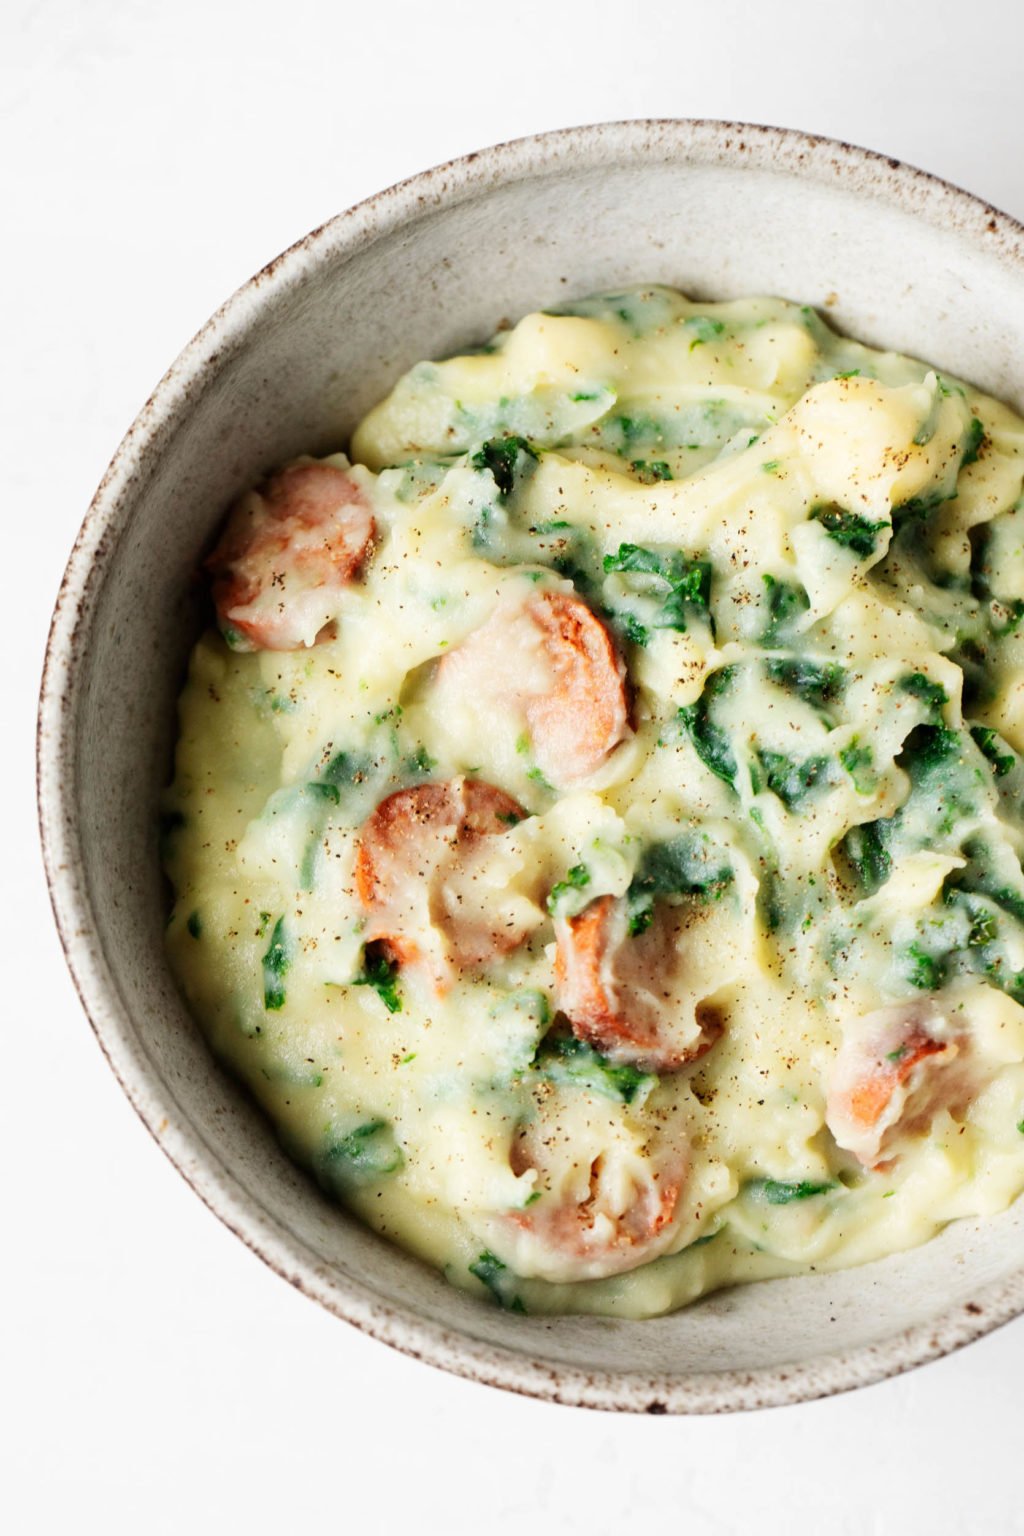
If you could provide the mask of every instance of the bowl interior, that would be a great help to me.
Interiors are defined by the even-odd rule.
[[[1013,1311],[1022,1249],[1017,1208],[984,1223],[959,1223],[924,1248],[856,1271],[775,1281],[720,1294],[669,1318],[638,1324],[569,1317],[556,1323],[508,1315],[463,1295],[326,1203],[282,1153],[269,1126],[211,1060],[176,991],[162,955],[165,899],[155,839],[158,796],[169,775],[175,698],[196,624],[195,565],[229,499],[288,455],[342,447],[353,424],[411,362],[485,339],[501,321],[562,299],[637,281],[662,281],[708,298],[771,292],[822,307],[834,323],[865,341],[919,354],[1022,406],[1018,359],[1024,352],[1024,271],[978,204],[882,162],[799,139],[738,131],[704,125],[631,126],[539,141],[428,176],[334,222],[235,299],[158,392],[109,478],[77,554],[55,633],[43,723],[43,817],[65,942],[103,1044],[141,1112],[203,1196],[283,1273],[353,1320],[438,1362],[531,1390],[620,1406],[721,1407],[836,1389],[921,1358]]]

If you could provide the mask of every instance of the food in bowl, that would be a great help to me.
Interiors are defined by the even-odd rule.
[[[771,298],[698,304],[667,288],[648,286],[528,316],[474,353],[414,367],[356,429],[348,454],[287,464],[237,503],[207,564],[217,621],[192,652],[166,824],[164,857],[176,896],[167,939],[181,986],[215,1049],[250,1085],[295,1156],[378,1230],[511,1309],[655,1316],[722,1284],[854,1264],[922,1242],[953,1217],[1002,1209],[1024,1188],[1024,504],[1024,423],[1006,407],[921,363],[837,336],[813,310]]]

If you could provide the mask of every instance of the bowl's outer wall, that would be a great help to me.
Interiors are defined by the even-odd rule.
[[[144,1117],[206,1200],[272,1264],[342,1315],[425,1358],[513,1387],[605,1406],[710,1409],[809,1396],[866,1381],[960,1342],[1020,1307],[1021,1217],[1016,1209],[983,1224],[959,1224],[914,1253],[852,1272],[771,1282],[724,1293],[671,1317],[639,1324],[580,1318],[527,1320],[480,1305],[326,1204],[283,1154],[263,1118],[212,1063],[165,966],[162,935],[166,906],[154,832],[160,794],[170,772],[175,700],[197,619],[196,564],[230,498],[272,466],[298,452],[338,449],[360,416],[411,362],[487,338],[501,321],[566,298],[638,281],[663,281],[708,298],[774,292],[822,307],[835,323],[867,341],[920,354],[1020,405],[1024,282],[1009,227],[961,194],[858,153],[788,136],[732,131],[717,125],[593,129],[519,145],[419,179],[328,225],[234,299],[165,381],[113,468],[80,540],[56,620],[41,720],[41,806],[56,907],[77,979],[107,1053]]]

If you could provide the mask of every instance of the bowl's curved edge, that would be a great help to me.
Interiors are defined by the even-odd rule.
[[[128,1098],[159,1145],[212,1212],[275,1272],[339,1317],[414,1358],[482,1383],[570,1405],[653,1413],[709,1413],[796,1403],[879,1381],[967,1344],[1024,1311],[1024,1272],[981,1289],[976,1298],[876,1345],[795,1365],[686,1376],[591,1373],[498,1348],[380,1302],[367,1288],[333,1280],[311,1252],[297,1252],[295,1240],[230,1175],[181,1110],[140,1046],[91,924],[89,894],[77,848],[73,800],[66,790],[75,756],[76,653],[84,642],[141,466],[176,429],[180,416],[241,344],[263,306],[299,285],[326,259],[375,240],[397,224],[474,196],[492,185],[557,170],[566,160],[597,166],[627,157],[658,154],[695,163],[737,162],[823,181],[845,180],[860,192],[986,241],[999,260],[1024,268],[1024,226],[950,183],[872,151],[791,130],[739,123],[672,119],[606,123],[566,129],[492,146],[400,182],[315,229],[265,266],[220,307],[171,365],[120,444],[84,518],[64,574],[49,631],[41,687],[37,734],[37,793],[44,866],[57,928],[74,984],[104,1054]]]

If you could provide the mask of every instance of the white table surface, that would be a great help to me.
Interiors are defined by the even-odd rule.
[[[648,1532],[940,1536],[1024,1530],[1017,1424],[1024,1381],[1024,1320],[910,1376],[832,1401],[726,1419],[630,1419],[547,1406],[462,1382],[401,1357],[325,1315],[265,1268],[204,1209],[150,1140],[105,1065],[74,997],[52,929],[36,843],[31,752],[35,697],[49,611],[80,517],[117,441],[168,362],[224,296],[280,249],[336,211],[407,174],[485,143],[573,122],[634,116],[718,116],[797,126],[872,146],[935,171],[1024,217],[1020,79],[1024,11],[1011,0],[815,0],[679,0],[487,3],[483,0],[288,1],[6,0],[0,11],[0,201],[5,229],[0,324],[3,519],[8,549],[3,695],[11,706],[2,771],[3,1027],[0,1086],[4,1230],[0,1427],[0,1521],[9,1533],[200,1533],[563,1533]]]

